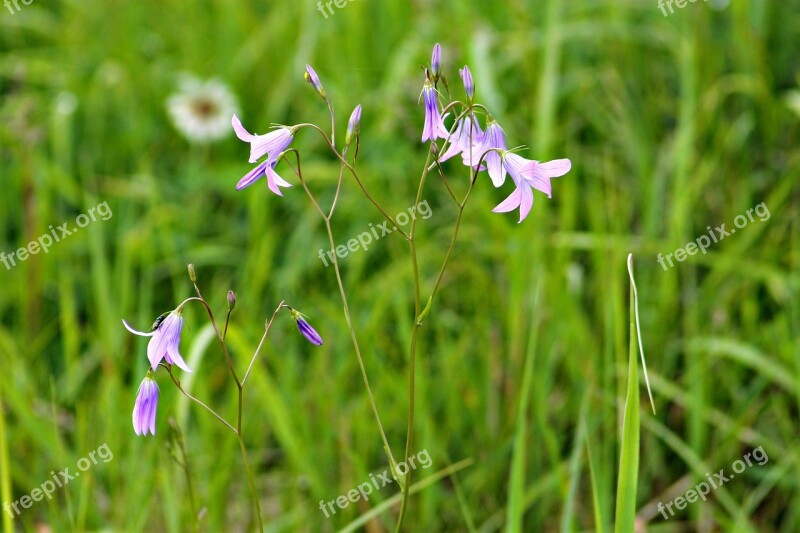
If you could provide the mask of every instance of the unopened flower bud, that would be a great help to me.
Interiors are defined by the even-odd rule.
[[[296,321],[299,330],[306,339],[313,344],[318,345],[322,345],[323,341],[321,337],[311,325],[303,319],[302,314],[294,309],[291,309],[292,316]]]
[[[471,103],[474,95],[474,84],[472,76],[469,67],[465,65],[463,69],[459,69],[459,73],[462,79],[464,86],[465,92],[467,96],[468,102]]]
[[[327,100],[326,93],[317,74],[314,70],[310,65],[306,65],[306,71],[304,75],[305,80],[311,84],[318,93],[324,99],[322,100]]]
[[[190,263],[187,267],[190,279],[192,283],[196,283],[197,282],[195,268],[194,264]]]
[[[359,135],[360,129],[361,114],[362,108],[360,103],[354,110],[351,115],[348,124],[346,135],[345,144],[349,145],[353,137]]]
[[[233,310],[235,306],[236,302],[236,298],[235,293],[231,290],[229,290],[227,294],[227,300],[229,308],[229,310]]]
[[[441,47],[439,43],[436,43],[433,49],[431,61],[431,75],[434,81],[438,80],[440,74],[441,68]]]

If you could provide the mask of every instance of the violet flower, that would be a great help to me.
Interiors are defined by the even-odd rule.
[[[155,323],[151,332],[143,332],[135,330],[123,319],[123,325],[133,334],[151,338],[148,344],[147,354],[152,370],[156,371],[162,359],[166,359],[168,364],[173,364],[187,372],[192,372],[179,353],[180,336],[184,320],[180,309],[176,309],[168,314],[164,319]]]
[[[422,90],[422,95],[425,105],[425,119],[422,137],[422,142],[430,141],[434,141],[439,138],[448,138],[449,132],[445,126],[438,108],[437,94],[435,89],[427,77]]]
[[[507,150],[506,142],[504,132],[497,122],[490,116],[487,120],[487,124],[481,144],[473,147],[471,160],[468,151],[463,153],[466,165],[475,167],[482,158],[486,164],[489,175],[495,187],[500,187],[505,180],[506,174],[506,169],[502,163],[500,155],[497,151],[491,149]]]
[[[468,116],[464,116],[459,119],[453,134],[448,137],[449,146],[445,152],[439,157],[439,161],[445,161],[458,154],[462,154],[465,164],[469,167],[470,149],[472,149],[473,158],[483,141],[484,134],[477,119],[471,112]]]
[[[148,372],[139,388],[132,416],[133,426],[135,432],[137,436],[145,436],[149,433],[154,436],[156,433],[156,418],[159,389],[150,372]]]
[[[512,178],[516,185],[516,190],[492,210],[497,213],[507,212],[520,208],[520,223],[529,215],[533,202],[533,189],[541,191],[551,198],[551,186],[549,179],[562,176],[569,172],[571,168],[571,161],[567,159],[560,159],[541,163],[535,160],[529,160],[510,152],[504,152],[501,157],[504,168]]]
[[[247,187],[262,177],[266,175],[269,189],[277,195],[284,196],[278,187],[291,187],[291,185],[283,179],[274,171],[279,156],[293,141],[296,128],[281,127],[265,135],[253,135],[245,129],[235,114],[232,119],[232,125],[238,138],[251,144],[250,162],[255,163],[266,154],[268,158],[244,176],[237,184],[237,191]]]

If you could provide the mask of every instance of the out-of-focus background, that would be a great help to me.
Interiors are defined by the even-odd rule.
[[[146,341],[123,331],[122,317],[141,329],[193,293],[185,265],[195,263],[200,287],[221,316],[228,288],[238,295],[229,335],[234,361],[245,366],[273,309],[282,298],[307,314],[326,341],[319,349],[302,340],[289,316],[280,315],[246,396],[245,425],[268,531],[334,531],[396,495],[396,484],[326,519],[318,502],[333,500],[387,467],[347,331],[332,269],[321,262],[318,251],[328,248],[324,228],[299,185],[277,198],[261,182],[241,192],[233,186],[249,170],[248,149],[227,127],[206,131],[214,143],[185,137],[179,126],[212,110],[191,101],[193,91],[210,90],[218,112],[237,110],[248,128],[263,134],[272,123],[329,122],[326,107],[302,78],[306,62],[316,67],[336,110],[340,139],[353,106],[363,104],[359,171],[369,189],[394,215],[411,207],[427,146],[419,142],[424,112],[417,100],[433,43],[442,43],[445,73],[454,97],[463,97],[457,69],[467,63],[475,74],[476,94],[506,130],[509,147],[527,145],[526,157],[543,160],[569,156],[574,168],[554,181],[552,200],[537,192],[529,219],[490,212],[512,189],[495,189],[484,174],[470,199],[450,269],[423,329],[419,353],[415,450],[428,450],[433,465],[415,474],[419,481],[467,457],[473,464],[411,496],[408,531],[605,531],[613,524],[628,355],[627,253],[634,253],[643,341],[657,410],[655,417],[641,388],[641,453],[637,507],[641,531],[800,531],[800,342],[798,338],[800,167],[800,3],[793,1],[710,1],[660,7],[656,0],[459,2],[358,0],[320,8],[311,1],[17,1],[0,6],[0,250],[8,256],[65,223],[86,225],[35,255],[0,266],[0,500],[12,503],[105,444],[112,455],[17,516],[3,511],[4,531],[190,531],[192,521],[185,477],[168,450],[170,416],[183,429],[203,531],[251,531],[254,527],[237,442],[219,423],[181,397],[162,370],[156,438],[134,436],[130,412],[146,366]],[[409,247],[393,234],[342,260],[343,274],[377,404],[396,456],[402,454],[407,410],[407,354],[413,309]],[[195,372],[181,379],[193,393],[234,417],[236,393],[200,308],[188,308],[181,349]],[[423,192],[433,214],[418,227],[423,290],[429,290],[448,243],[456,212],[438,178]],[[666,520],[657,509],[760,446],[767,458]],[[330,200],[339,166],[310,130],[297,138],[307,179],[324,200]],[[333,228],[342,243],[382,219],[347,178]],[[727,231],[762,202],[759,214],[707,250],[663,268],[657,260],[725,223]],[[369,521],[370,533],[393,529],[397,507]],[[457,160],[444,165],[452,182],[464,191],[465,169]],[[278,172],[298,185],[285,162]]]

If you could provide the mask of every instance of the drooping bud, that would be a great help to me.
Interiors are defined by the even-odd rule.
[[[318,345],[322,345],[323,341],[321,337],[312,326],[305,321],[301,313],[294,309],[291,309],[292,316],[296,321],[299,330],[306,339],[313,344]]]
[[[349,145],[352,140],[354,136],[358,137],[360,130],[361,114],[362,110],[362,106],[359,104],[353,111],[349,119],[345,142],[346,145]]]
[[[323,100],[327,100],[326,92],[317,74],[314,70],[310,65],[306,65],[306,71],[304,75],[305,80],[310,83],[322,98]]]

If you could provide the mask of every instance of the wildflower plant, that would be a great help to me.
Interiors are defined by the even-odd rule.
[[[518,149],[508,150],[504,130],[485,106],[476,100],[476,89],[470,69],[466,65],[458,71],[463,84],[465,98],[447,101],[437,86],[446,84],[441,45],[435,44],[429,68],[424,68],[420,100],[423,107],[421,141],[428,144],[426,158],[421,170],[414,205],[419,205],[426,187],[441,183],[456,212],[449,243],[431,287],[423,287],[417,250],[417,217],[413,218],[408,229],[404,229],[368,190],[369,182],[362,177],[357,167],[363,117],[368,117],[369,111],[358,105],[349,116],[344,143],[337,142],[334,106],[316,71],[309,64],[302,75],[329,109],[330,131],[316,124],[275,125],[270,133],[252,134],[235,113],[230,120],[237,138],[250,145],[249,163],[257,165],[234,185],[241,191],[265,177],[269,189],[278,196],[293,185],[275,172],[279,164],[285,161],[323,222],[331,250],[337,248],[332,224],[345,179],[352,179],[364,197],[407,243],[412,266],[413,320],[410,332],[408,367],[408,412],[405,442],[401,457],[403,462],[408,462],[414,443],[415,395],[415,373],[419,332],[430,313],[455,247],[466,207],[476,185],[502,187],[510,174],[515,188],[493,211],[500,213],[520,209],[519,223],[527,217],[533,205],[534,189],[551,196],[550,179],[565,175],[572,168],[568,158],[542,163],[517,154]],[[151,337],[147,354],[152,366],[140,390],[134,413],[134,427],[137,434],[155,433],[155,410],[159,392],[151,374],[162,367],[181,392],[221,421],[238,438],[252,492],[259,526],[262,520],[253,476],[242,436],[242,392],[278,311],[288,310],[302,335],[312,344],[321,345],[323,340],[300,312],[281,302],[266,324],[264,334],[243,376],[239,377],[225,343],[225,335],[236,298],[230,293],[224,331],[220,330],[209,305],[199,292],[192,267],[190,273],[197,295],[184,301],[149,332],[140,332],[125,324],[132,333]],[[208,406],[183,390],[173,368],[189,371],[179,352],[183,307],[195,301],[204,307],[217,335],[227,366],[240,394],[237,423],[230,423]],[[402,490],[402,496],[396,531],[402,529],[411,486],[411,470],[404,475],[396,469],[398,462],[385,432],[369,380],[365,359],[351,315],[340,266],[335,253],[331,258],[350,338],[371,409],[390,467]],[[302,169],[302,153],[292,145],[297,136],[307,131],[316,135],[338,163],[338,176],[330,203],[324,206],[309,186]],[[466,176],[457,186],[442,163],[460,155],[462,166],[456,165]],[[439,179],[428,180],[431,173]],[[462,195],[454,192],[466,188]]]
[[[151,366],[141,384],[135,401],[132,418],[134,431],[138,436],[156,435],[157,406],[159,397],[159,390],[155,377],[158,369],[163,368],[175,386],[182,394],[212,415],[237,437],[253,501],[254,511],[261,531],[263,531],[262,515],[254,476],[245,444],[242,420],[244,403],[243,399],[245,386],[266,341],[278,313],[282,310],[288,311],[297,323],[300,333],[313,344],[322,345],[322,338],[309,323],[304,320],[300,312],[281,301],[265,324],[264,333],[243,375],[238,372],[225,342],[231,317],[237,299],[233,291],[227,292],[227,310],[224,326],[221,330],[209,304],[204,298],[197,284],[195,268],[191,263],[187,269],[197,295],[186,299],[174,310],[158,317],[149,332],[137,331],[123,319],[123,324],[132,334],[150,337],[147,354]],[[236,421],[232,423],[206,403],[192,395],[183,388],[174,367],[186,372],[192,372],[181,356],[179,348],[183,323],[183,308],[192,303],[198,303],[204,308],[219,342],[230,375],[236,386],[238,394],[238,407]],[[175,425],[174,421],[170,420],[172,438],[170,442],[174,444],[174,434],[181,431]],[[183,458],[179,462],[183,467],[186,463],[185,450],[181,451]],[[186,467],[188,485],[191,486]]]

